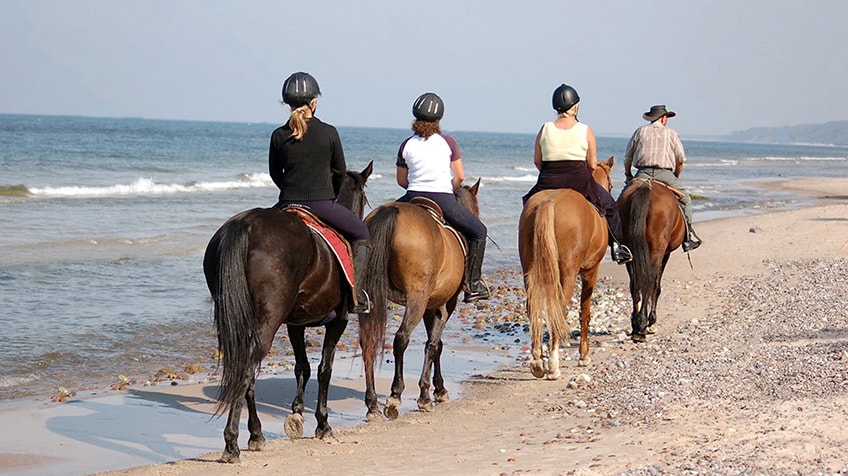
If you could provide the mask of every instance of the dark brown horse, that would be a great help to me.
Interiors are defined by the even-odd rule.
[[[588,334],[591,300],[598,277],[600,264],[608,246],[608,227],[604,217],[582,194],[570,189],[551,189],[535,193],[526,202],[519,221],[519,251],[527,297],[527,311],[530,322],[532,346],[531,373],[538,378],[558,379],[560,375],[559,362],[559,343],[571,335],[566,318],[578,274],[582,283],[580,301],[580,325],[581,333],[578,364],[583,367],[589,364]],[[593,174],[596,181],[609,190],[613,187],[609,176],[615,157],[610,157],[607,162],[599,162]],[[547,364],[543,361],[542,338],[545,323],[548,328],[550,337]]]
[[[372,211],[365,220],[371,234],[371,252],[364,287],[371,293],[373,305],[370,314],[359,314],[360,340],[365,368],[366,388],[365,401],[369,420],[380,419],[381,412],[378,406],[374,375],[376,359],[382,348],[387,320],[387,300],[406,306],[403,319],[394,337],[393,350],[395,361],[394,376],[390,394],[385,404],[385,416],[395,420],[399,415],[404,384],[403,376],[404,356],[412,332],[423,318],[428,338],[425,348],[423,368],[419,381],[420,393],[417,403],[421,411],[431,411],[430,382],[432,368],[434,397],[437,402],[448,401],[448,396],[441,370],[442,332],[457,303],[464,276],[464,245],[461,237],[441,224],[423,207],[409,203],[389,203],[381,206]],[[480,180],[473,187],[463,186],[455,191],[456,199],[478,216],[477,194]]]
[[[632,183],[624,190],[618,201],[623,226],[624,242],[630,249],[633,255],[633,260],[627,264],[633,308],[631,316],[631,339],[635,342],[644,342],[651,326],[656,323],[656,309],[661,290],[662,276],[671,253],[681,245],[685,236],[685,222],[677,196],[666,184],[642,179],[634,179]]]
[[[294,352],[297,393],[292,404],[292,412],[284,425],[290,438],[300,438],[303,432],[303,393],[311,372],[305,345],[305,327],[323,325],[326,330],[318,373],[319,390],[315,415],[317,420],[316,437],[321,438],[332,434],[327,412],[327,396],[336,346],[346,326],[350,288],[330,247],[294,215],[275,208],[256,208],[241,213],[229,219],[213,236],[206,249],[203,265],[207,284],[212,297],[222,369],[216,415],[229,410],[227,425],[224,430],[225,448],[221,458],[222,462],[238,462],[240,453],[238,445],[239,422],[243,403],[247,401],[249,438],[248,450],[260,450],[265,442],[255,405],[254,384],[260,363],[270,349],[277,330],[285,323]],[[348,172],[337,200],[362,217],[365,202],[364,186],[373,169],[370,163],[361,173]]]

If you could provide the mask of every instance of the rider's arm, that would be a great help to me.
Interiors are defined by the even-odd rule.
[[[588,143],[586,162],[588,167],[590,171],[594,171],[597,167],[596,148],[597,150],[596,139],[593,130],[589,127],[586,134]]]
[[[406,189],[408,185],[408,168],[397,166],[396,178],[397,182],[402,188]]]

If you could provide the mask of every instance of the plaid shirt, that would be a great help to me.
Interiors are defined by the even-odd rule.
[[[646,168],[651,167],[675,170],[677,164],[685,162],[686,158],[682,144],[676,132],[670,128],[662,125],[660,120],[640,127],[635,131],[628,144],[625,156],[625,161],[632,161],[633,166],[637,168]]]

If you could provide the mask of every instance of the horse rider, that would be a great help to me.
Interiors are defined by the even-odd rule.
[[[351,242],[354,268],[354,304],[349,310],[353,313],[366,313],[370,311],[370,301],[367,293],[361,288],[369,252],[370,233],[364,222],[350,210],[335,201],[347,172],[346,162],[339,135],[335,127],[316,118],[317,98],[321,93],[317,80],[306,72],[295,72],[286,79],[282,87],[282,100],[291,110],[289,120],[273,132],[270,139],[269,158],[269,168],[271,177],[280,190],[278,202],[273,206],[278,207],[297,205],[306,207],[323,221],[338,231]]]
[[[460,148],[452,136],[442,133],[439,123],[444,114],[444,103],[437,94],[429,92],[419,96],[413,103],[412,112],[415,119],[412,125],[413,135],[404,140],[399,147],[396,163],[396,181],[407,192],[396,201],[407,202],[416,197],[425,197],[437,203],[442,210],[445,220],[464,235],[468,241],[468,251],[465,264],[464,302],[468,303],[476,301],[489,299],[490,295],[488,288],[482,279],[482,264],[486,247],[487,229],[477,216],[457,201],[453,191],[460,186],[465,176]]]
[[[558,115],[557,119],[543,124],[535,139],[534,162],[539,172],[537,182],[523,198],[524,202],[537,192],[546,189],[568,188],[576,191],[585,197],[599,209],[603,209],[608,226],[611,257],[618,265],[632,261],[632,255],[629,249],[621,243],[623,237],[622,226],[617,203],[608,190],[594,180],[592,173],[597,166],[596,152],[597,148],[595,135],[591,127],[577,120],[580,98],[576,90],[569,85],[561,84],[553,93],[552,104]]]
[[[632,166],[637,168],[636,178],[653,179],[661,182],[681,192],[682,196],[679,199],[685,219],[686,233],[682,247],[684,252],[688,252],[699,247],[703,243],[692,227],[691,197],[683,187],[679,178],[686,160],[684,149],[677,133],[667,125],[669,118],[676,116],[675,112],[667,110],[665,105],[655,105],[642,115],[649,123],[638,128],[632,136],[627,146],[624,165],[626,181],[628,185],[634,177],[631,173]]]

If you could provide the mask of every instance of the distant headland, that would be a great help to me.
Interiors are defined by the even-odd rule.
[[[757,127],[731,133],[721,137],[721,140],[732,142],[777,144],[802,144],[836,146],[848,146],[848,120],[834,121],[821,124],[808,124],[780,127]]]

